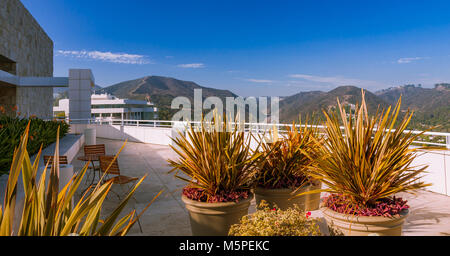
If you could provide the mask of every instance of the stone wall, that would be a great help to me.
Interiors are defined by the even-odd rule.
[[[53,43],[46,33],[19,0],[0,0],[0,54],[16,63],[14,75],[22,76],[49,77],[53,76]]]
[[[46,33],[19,0],[0,0],[0,69],[21,77],[53,77],[53,43]],[[35,115],[40,118],[52,118],[53,88],[49,87],[17,87],[13,89],[0,85],[0,105],[17,105],[18,111],[26,116]],[[3,91],[8,92],[8,96],[2,94]]]
[[[34,115],[40,118],[45,119],[51,119],[53,115],[53,87],[17,87],[16,96],[16,103],[18,107],[18,111],[24,116],[28,117]]]

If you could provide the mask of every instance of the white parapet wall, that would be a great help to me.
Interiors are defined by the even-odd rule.
[[[421,181],[432,184],[427,190],[441,194],[445,195],[450,196],[450,150],[429,150],[419,152],[416,158],[412,163],[412,166],[428,166],[426,173]]]
[[[98,124],[71,124],[71,133],[82,134],[86,128],[95,128],[97,138],[103,138],[117,140],[124,140],[128,139],[128,141],[133,142],[145,143],[161,145],[169,145],[171,142],[172,130],[171,128],[151,127],[143,127],[129,126]]]

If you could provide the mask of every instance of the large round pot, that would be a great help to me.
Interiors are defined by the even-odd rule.
[[[319,209],[320,207],[320,199],[321,193],[313,193],[315,194],[310,194],[306,195],[305,204],[305,211],[314,211]],[[321,189],[322,185],[322,183],[318,181],[317,181],[312,185],[308,186],[308,191],[311,191]]]
[[[321,209],[328,224],[340,230],[345,236],[366,236],[370,235],[389,236],[401,236],[403,224],[409,212],[407,209],[403,210],[400,214],[391,217],[375,216],[356,216],[349,214],[344,214],[334,211],[327,207],[322,207]]]
[[[182,199],[189,213],[192,233],[193,236],[227,236],[231,225],[238,224],[243,216],[247,215],[251,200],[253,199],[253,195],[251,192],[248,198],[238,201],[240,202],[212,203],[200,202],[189,199],[183,195]]]
[[[297,197],[293,197],[297,194],[308,191],[309,186],[305,186],[297,191],[295,194],[295,189],[267,189],[260,187],[255,187],[255,194],[256,204],[258,207],[263,199],[269,204],[269,207],[274,207],[275,204],[279,209],[284,210],[294,206],[294,204],[299,205],[300,209],[305,210],[307,195]]]

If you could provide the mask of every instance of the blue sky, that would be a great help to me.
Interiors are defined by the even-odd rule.
[[[193,81],[203,86],[226,89],[243,96],[287,96],[303,91],[318,90],[327,91],[341,85],[355,85],[372,91],[408,83],[420,83],[425,87],[430,87],[439,82],[450,82],[450,1],[230,1],[208,1],[80,0],[21,0],[54,42],[54,76],[67,76],[69,68],[92,68],[98,85],[105,86],[149,75],[168,76],[183,80]]]

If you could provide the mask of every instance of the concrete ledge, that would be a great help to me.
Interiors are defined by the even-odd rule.
[[[64,155],[67,156],[69,164],[74,159],[80,149],[84,144],[85,140],[85,138],[83,134],[68,134],[60,140],[60,145],[59,150],[60,155]],[[55,149],[56,143],[54,143],[42,150],[42,152],[39,166],[45,166],[45,163],[43,161],[43,156],[46,155],[53,155]],[[36,157],[36,155],[35,155],[31,157],[31,161],[33,162]]]
[[[24,77],[16,76],[6,72],[0,70],[0,82],[8,83],[15,86],[26,87],[68,87],[69,81],[69,77]]]

